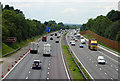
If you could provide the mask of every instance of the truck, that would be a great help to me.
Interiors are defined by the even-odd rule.
[[[31,41],[30,48],[30,53],[38,53],[39,51],[38,52],[39,44],[38,43],[32,42]]]
[[[47,40],[47,36],[43,36],[42,39],[43,42],[46,42]]]
[[[93,50],[97,50],[97,40],[95,39],[89,39],[88,46],[89,49]]]
[[[43,56],[50,56],[51,52],[51,45],[47,43],[45,45],[44,43],[43,50]]]

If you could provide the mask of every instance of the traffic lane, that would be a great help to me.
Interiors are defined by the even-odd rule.
[[[109,73],[110,71],[111,73],[114,72],[112,75],[110,74],[110,77],[114,77],[115,79],[117,79],[117,72],[113,69],[108,66],[107,68],[106,67],[103,67],[105,69],[106,68],[107,73]],[[88,49],[86,49],[84,51],[87,51],[87,50],[90,52],[86,52],[86,54],[89,54],[89,55],[87,55],[87,58],[89,55],[92,55],[95,56],[96,55],[91,53],[92,51],[88,50]],[[92,61],[92,58],[90,57],[90,59],[91,61],[94,62],[94,61]],[[97,59],[97,57],[94,57],[93,59]],[[112,69],[112,72],[111,72],[111,69]],[[78,48],[75,48],[78,49]],[[83,49],[81,50],[82,51]],[[94,51],[97,52],[97,51]],[[97,60],[96,61],[97,62]],[[107,69],[107,68],[109,68]],[[79,45],[79,44],[78,44]],[[97,53],[96,53],[97,54]],[[105,74],[106,74],[106,73]]]
[[[60,38],[57,38],[57,36],[54,36],[54,40],[52,40],[52,44],[53,48],[52,52],[51,56],[52,54],[51,58],[52,56],[51,60],[50,64],[51,62],[49,69],[50,69],[49,76],[50,79],[67,79],[67,77],[63,63],[61,55],[60,42]],[[59,40],[59,43],[55,43],[56,40]]]
[[[119,63],[118,59],[120,59],[120,58],[104,50],[99,47],[98,46],[97,51],[101,51],[99,52],[102,53],[106,56],[112,60],[117,62],[118,63]],[[86,41],[87,46],[88,45],[88,41]]]
[[[33,60],[37,58],[38,54],[31,54],[29,53],[17,66],[13,69],[14,70],[10,72],[10,74],[5,78],[8,79],[25,79],[26,75],[27,77],[28,72],[30,69],[33,62]],[[41,42],[40,44],[42,44]],[[41,45],[40,46],[41,48]],[[39,49],[40,49],[40,48],[39,47]]]

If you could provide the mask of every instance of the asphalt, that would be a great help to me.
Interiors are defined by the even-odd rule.
[[[84,43],[84,48],[79,48],[80,43],[80,39],[78,42],[77,41],[75,46],[71,46],[69,42],[70,42],[71,39],[69,38],[67,38],[67,40],[70,46],[75,54],[82,63],[87,70],[93,78],[93,79],[98,80],[102,79],[107,80],[114,80],[118,79],[118,68],[119,70],[118,63],[119,65],[118,57],[117,57],[114,55],[110,54],[110,53],[103,50],[99,48],[97,49],[99,50],[95,51],[88,49],[88,47],[87,42],[88,44],[87,40],[85,45]],[[107,63],[104,65],[98,64],[97,61],[97,57],[101,55],[104,56],[105,59]],[[67,34],[70,35],[70,34],[71,33]]]
[[[49,57],[44,57],[42,54],[43,42],[40,41],[39,43],[40,47],[39,46],[40,53],[36,54],[32,54],[30,53],[15,67],[5,79],[67,79],[66,71],[65,70],[62,59],[61,55],[60,42],[59,40],[59,43],[55,43],[55,40],[59,38],[56,38],[56,36],[52,36],[53,38],[53,40],[50,40],[50,36],[49,35],[47,39],[49,40],[47,42],[51,44],[52,48],[51,56]],[[39,70],[34,70],[30,67],[32,67],[33,60],[35,60],[36,59],[40,59],[42,63],[41,64],[41,69]],[[60,38],[59,39],[60,41]]]

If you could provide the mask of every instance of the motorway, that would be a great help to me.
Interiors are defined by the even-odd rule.
[[[43,45],[45,42],[40,41],[39,44],[40,47],[39,48],[40,53],[36,54],[32,54],[30,53],[15,67],[8,75],[5,79],[7,80],[8,79],[68,79],[68,76],[67,76],[65,68],[63,62],[61,55],[60,42],[59,43],[55,43],[55,40],[59,38],[56,38],[56,36],[52,36],[53,38],[53,40],[50,40],[50,36],[48,36],[47,39],[48,41],[47,42],[51,44],[52,49],[51,56],[49,57],[44,57],[42,54]],[[39,70],[34,70],[30,67],[32,67],[33,60],[34,60],[37,59],[41,60],[42,64],[41,65],[41,69]],[[59,39],[60,41],[60,38]]]
[[[71,46],[69,42],[70,42],[71,38],[70,39],[71,34],[70,33],[66,34],[69,35],[69,39],[66,35],[66,39],[69,45],[73,52],[77,57],[79,60],[83,65],[90,75],[91,75],[92,79],[99,80],[104,79],[105,81],[108,80],[117,80],[118,78],[118,71],[119,67],[118,66],[119,62],[118,61],[118,57],[109,53],[110,52],[107,52],[99,48],[98,49],[97,51],[93,51],[89,49],[88,48],[88,44],[87,40],[85,45],[84,43],[84,48],[79,48],[80,42],[80,38],[78,42],[77,41],[75,46]],[[97,57],[101,55],[104,56],[105,60],[106,60],[106,64],[105,65],[101,65],[97,63]]]

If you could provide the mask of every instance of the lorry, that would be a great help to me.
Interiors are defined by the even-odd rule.
[[[47,36],[43,36],[42,39],[43,42],[46,42],[47,40]]]
[[[30,48],[30,53],[38,53],[39,51],[38,52],[39,44],[38,43],[32,42],[31,41]]]
[[[97,40],[95,39],[89,39],[88,46],[89,49],[93,50],[97,50]]]
[[[45,45],[44,43],[43,50],[43,56],[50,56],[51,52],[51,45],[47,43]]]

